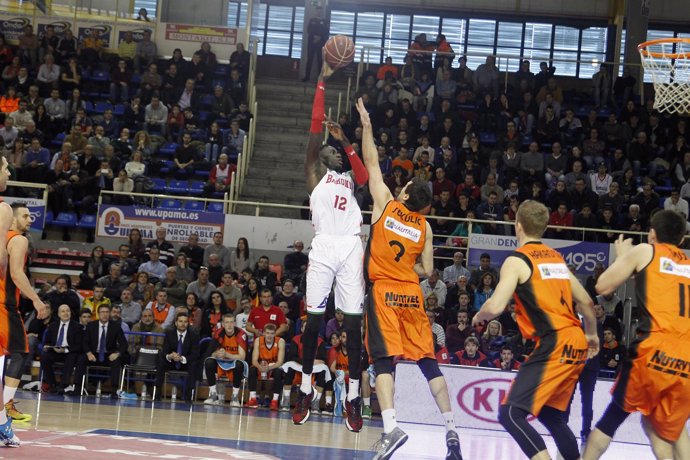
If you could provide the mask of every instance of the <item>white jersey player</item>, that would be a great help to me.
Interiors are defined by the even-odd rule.
[[[335,282],[335,306],[345,313],[344,328],[348,336],[347,346],[348,356],[354,357],[349,363],[350,388],[346,401],[346,427],[355,433],[361,430],[362,424],[359,385],[361,346],[361,321],[365,286],[363,274],[363,248],[360,236],[362,220],[361,212],[355,197],[355,187],[365,184],[368,178],[364,165],[337,124],[327,123],[330,134],[340,142],[352,165],[352,172],[341,173],[343,163],[341,155],[334,147],[322,145],[324,117],[325,79],[332,74],[332,70],[325,61],[316,89],[312,113],[312,120],[305,164],[305,171],[315,236],[312,241],[306,280],[307,323],[302,337],[303,351],[303,369],[302,382],[293,414],[293,423],[304,424],[310,416],[312,402],[318,403],[318,395],[312,385],[311,375],[316,352],[318,335],[324,320],[327,301]]]

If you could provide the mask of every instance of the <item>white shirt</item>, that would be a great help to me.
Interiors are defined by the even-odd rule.
[[[175,332],[177,336],[178,340],[178,343],[183,343],[186,337],[186,335],[187,331],[181,332],[177,330]],[[187,360],[185,356],[182,356],[180,363],[182,364],[186,364]],[[173,361],[166,356],[166,358],[168,362],[172,362]]]
[[[361,231],[362,219],[361,211],[354,195],[355,189],[355,184],[350,174],[328,170],[321,180],[314,189],[310,197],[310,206],[312,217],[312,222],[316,235],[348,236],[359,235]]]
[[[678,202],[674,204],[671,197],[667,197],[664,202],[664,210],[671,210],[681,214],[687,219],[688,215],[689,206],[687,201],[683,198],[679,198]]]

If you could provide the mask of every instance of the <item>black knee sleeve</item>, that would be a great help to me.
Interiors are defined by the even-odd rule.
[[[374,362],[374,368],[377,376],[385,374],[393,374],[393,357],[387,357],[378,359]]]
[[[612,401],[607,408],[602,417],[596,425],[596,428],[612,439],[618,428],[626,419],[630,414],[624,410],[616,403]]]
[[[527,457],[531,458],[540,452],[546,449],[545,442],[536,430],[531,426],[527,420],[528,412],[522,409],[508,405],[501,405],[499,409],[498,420],[508,433],[513,437]]]
[[[576,460],[580,458],[579,447],[575,436],[567,424],[564,412],[548,406],[542,407],[538,419],[547,429],[553,437],[557,445],[559,451],[564,460]]]
[[[9,364],[6,365],[5,377],[8,377],[17,379],[21,379],[22,373],[24,366],[25,361],[28,357],[28,353],[20,353],[16,352],[9,355]]]
[[[425,378],[429,381],[442,376],[438,363],[435,359],[427,358],[423,358],[416,362]]]
[[[362,343],[361,329],[362,319],[361,315],[345,315],[344,320],[344,329],[347,335],[347,342],[346,346],[348,354],[348,368],[350,378],[359,379],[360,377],[360,370]]]
[[[302,336],[301,342],[303,346],[303,355],[302,364],[304,373],[311,374],[313,370],[313,365],[317,349],[318,338],[321,326],[324,320],[323,314],[316,314],[308,313],[305,330]]]

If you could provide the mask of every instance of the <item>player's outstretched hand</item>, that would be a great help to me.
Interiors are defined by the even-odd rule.
[[[341,141],[345,140],[345,136],[341,126],[337,123],[336,123],[329,120],[327,121],[326,122],[326,126],[331,136],[333,136],[336,140]]]
[[[623,234],[621,234],[614,244],[615,248],[616,256],[618,258],[623,256],[632,250],[633,246],[633,242],[631,238],[625,239]]]
[[[321,71],[319,79],[321,80],[325,80],[329,78],[335,71],[327,62],[327,61],[325,57],[325,51],[326,50],[322,49],[322,54],[323,62]]]
[[[597,334],[590,335],[585,335],[588,343],[588,359],[595,357],[599,352],[600,346],[599,339]]]
[[[360,120],[363,127],[371,127],[371,123],[369,114],[364,105],[362,98],[361,97],[357,99],[356,107],[360,116]]]
[[[38,319],[43,319],[47,318],[49,314],[49,310],[47,306],[40,299],[36,299],[33,303],[33,305],[36,310]]]

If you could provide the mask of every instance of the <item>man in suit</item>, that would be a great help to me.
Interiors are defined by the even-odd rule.
[[[174,328],[166,331],[162,353],[159,360],[156,383],[157,389],[157,399],[162,393],[162,388],[165,372],[170,371],[180,371],[187,372],[186,393],[184,396],[185,401],[191,401],[191,393],[194,387],[196,372],[200,354],[199,345],[199,338],[198,334],[189,328],[189,315],[185,312],[181,312],[175,316]]]
[[[41,367],[43,378],[43,391],[51,391],[55,390],[73,395],[75,386],[70,383],[79,357],[82,351],[83,339],[83,330],[77,321],[72,320],[71,309],[69,305],[63,303],[58,309],[58,315],[59,321],[51,323],[47,330],[46,337],[41,356]],[[63,363],[63,371],[60,385],[56,388],[56,380],[53,367],[55,363]]]
[[[121,369],[124,364],[123,360],[127,350],[127,340],[120,325],[110,320],[110,305],[101,305],[98,309],[99,320],[90,322],[86,326],[83,343],[83,353],[77,374],[77,382],[80,382],[87,366],[96,365],[110,367],[111,395],[113,399],[117,398],[116,390],[119,386]]]

